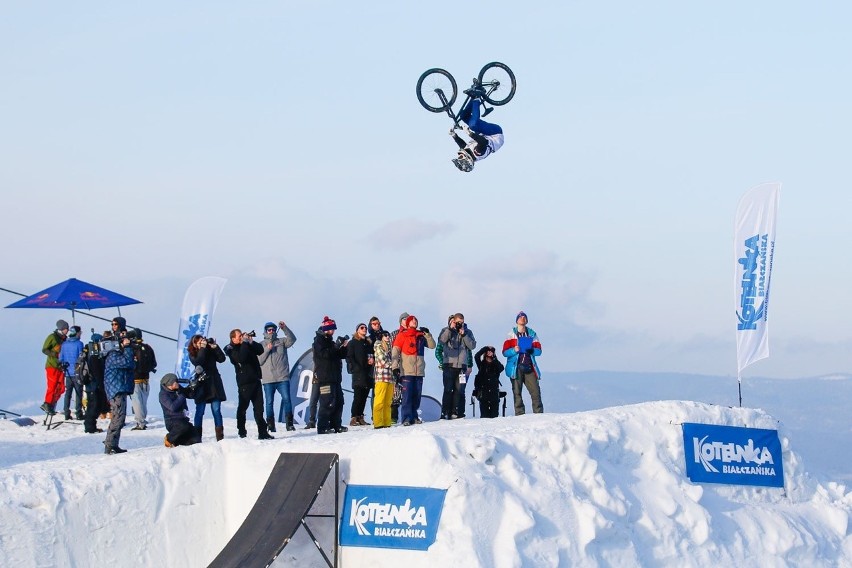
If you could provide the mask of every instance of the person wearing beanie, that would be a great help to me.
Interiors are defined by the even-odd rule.
[[[246,414],[249,404],[252,404],[253,415],[258,431],[258,440],[274,439],[268,432],[268,428],[263,416],[263,395],[261,379],[262,373],[258,357],[263,353],[263,346],[254,341],[254,333],[244,332],[237,328],[230,332],[230,344],[223,350],[235,368],[238,391],[238,402],[236,414],[238,434],[241,438],[247,437],[246,424]]]
[[[135,425],[131,430],[147,430],[147,404],[150,390],[149,381],[151,373],[156,373],[157,361],[153,348],[142,339],[142,331],[138,329],[128,330],[128,334],[133,331],[134,337],[131,341],[135,361],[134,376],[134,390],[130,398],[135,421]]]
[[[391,405],[391,418],[392,424],[398,424],[398,410],[402,400],[402,389],[396,377],[394,377],[394,388]],[[395,337],[405,328],[405,321],[410,315],[406,312],[402,312],[399,317],[398,322],[398,328],[397,328],[390,332],[389,340],[392,347]]]
[[[177,377],[174,373],[167,373],[161,378],[160,385],[159,401],[162,408],[165,425],[168,432],[164,438],[164,446],[171,448],[178,446],[187,446],[200,442],[199,436],[187,416],[188,410],[187,401],[183,388],[179,385]]]
[[[374,374],[373,423],[375,429],[386,428],[392,426],[391,407],[395,382],[391,367],[391,354],[390,333],[384,330],[374,344],[373,350],[374,356]]]
[[[441,358],[442,366],[443,388],[441,419],[465,418],[465,390],[466,380],[470,373],[469,362],[471,354],[476,346],[476,340],[472,331],[465,322],[463,313],[455,313],[448,321],[448,325],[439,332],[438,342],[442,347],[442,354]]]
[[[342,425],[342,414],[344,403],[342,384],[342,362],[347,356],[348,339],[334,342],[334,332],[337,328],[336,323],[326,315],[316,333],[313,344],[314,372],[319,391],[317,422],[317,434],[327,434],[345,432],[349,429]]]
[[[89,434],[102,433],[102,429],[97,426],[97,420],[99,415],[109,410],[104,389],[104,361],[100,354],[100,346],[103,336],[93,332],[88,343],[84,348],[84,355],[86,359],[86,370],[89,376],[89,382],[84,386],[87,400],[84,418],[84,431]]]
[[[405,328],[398,333],[392,345],[392,373],[401,385],[402,391],[402,401],[400,407],[399,418],[404,426],[408,426],[421,423],[418,413],[420,407],[423,379],[425,375],[425,348],[435,349],[436,343],[427,327],[418,327],[418,319],[410,314],[405,320]]]
[[[290,370],[288,350],[296,341],[296,336],[283,320],[276,324],[270,321],[264,325],[263,352],[259,357],[262,373],[261,379],[264,397],[267,426],[270,432],[276,432],[275,422],[274,401],[275,393],[278,392],[281,398],[278,421],[284,423],[287,431],[294,431],[292,404],[290,394]],[[279,328],[285,337],[279,338],[277,334]]]
[[[69,330],[69,325],[65,320],[59,319],[56,323],[55,330],[44,340],[42,351],[46,356],[45,370],[46,374],[46,389],[43,403],[40,407],[46,414],[51,415],[55,414],[55,407],[56,403],[65,391],[64,376],[58,357],[61,349],[61,345],[65,340]]]
[[[104,443],[106,454],[118,454],[126,451],[119,447],[121,432],[125,422],[127,409],[127,397],[134,391],[134,378],[133,371],[135,366],[134,355],[130,340],[122,332],[119,336],[119,348],[109,351],[105,357],[104,384],[107,398],[109,402],[111,417]]]
[[[70,402],[73,393],[75,401],[75,420],[83,420],[82,398],[83,390],[82,377],[76,377],[76,364],[85,346],[78,337],[80,330],[79,326],[72,326],[69,331],[66,340],[62,343],[58,359],[64,371],[65,378],[64,415],[65,420],[71,420]]]
[[[347,345],[347,372],[351,375],[353,395],[350,413],[351,415],[350,426],[365,426],[370,424],[365,419],[364,414],[367,400],[373,387],[373,349],[367,337],[367,324],[359,323],[354,332],[352,340]]]
[[[539,382],[541,377],[540,369],[535,358],[541,355],[541,343],[535,331],[528,326],[528,318],[524,312],[520,311],[516,316],[516,324],[510,332],[503,344],[502,353],[507,359],[506,374],[511,380],[514,402],[514,410],[516,416],[525,414],[525,408],[522,393],[523,386],[529,391],[534,413],[543,413],[543,407]]]

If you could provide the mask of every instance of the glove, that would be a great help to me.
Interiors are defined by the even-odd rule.
[[[400,377],[400,373],[399,369],[394,369],[393,371],[392,369],[392,374],[395,381],[399,381]]]
[[[420,330],[421,332],[425,334],[429,334],[430,332],[428,328],[426,327],[422,327],[421,325]]]

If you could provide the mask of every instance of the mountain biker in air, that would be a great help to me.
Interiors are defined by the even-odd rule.
[[[454,164],[460,171],[467,172],[472,171],[475,162],[484,159],[501,148],[504,142],[503,129],[499,126],[480,119],[481,98],[486,94],[484,89],[475,78],[473,86],[463,92],[471,98],[460,113],[459,118],[465,123],[464,132],[472,139],[468,143],[456,133],[456,125],[449,131],[459,148],[458,157],[452,160]],[[486,109],[482,116],[486,115],[493,109]]]

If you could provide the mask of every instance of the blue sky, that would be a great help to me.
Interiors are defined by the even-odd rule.
[[[73,276],[145,301],[122,311],[131,324],[175,337],[183,293],[193,280],[210,274],[229,279],[214,323],[221,338],[233,327],[260,328],[266,320],[286,319],[300,338],[294,350],[303,351],[324,314],[332,315],[346,333],[375,313],[389,325],[405,309],[435,330],[455,311],[463,311],[481,343],[499,344],[521,308],[543,338],[543,371],[622,370],[735,374],[732,238],[736,202],[748,188],[766,181],[782,182],[770,321],[770,358],[747,369],[744,374],[791,377],[850,371],[850,265],[844,251],[850,240],[847,142],[852,123],[848,29],[851,8],[786,2],[642,3],[625,2],[437,3],[224,2],[8,3],[0,7],[0,106],[3,116],[0,139],[2,287],[31,293]],[[453,169],[449,119],[420,108],[413,89],[422,70],[446,67],[462,85],[493,59],[510,65],[518,79],[517,97],[488,117],[506,130],[506,146],[467,176]],[[41,342],[61,312],[0,309],[0,386],[26,377],[37,399],[43,389]],[[169,342],[161,343],[162,361],[173,359]]]

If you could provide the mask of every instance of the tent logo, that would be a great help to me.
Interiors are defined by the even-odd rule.
[[[745,251],[743,256],[737,260],[744,267],[741,282],[740,311],[736,313],[739,320],[737,330],[756,330],[758,321],[765,319],[768,296],[768,291],[766,279],[767,269],[768,234],[752,236],[744,241]],[[758,298],[762,299],[758,308],[754,305]]]

